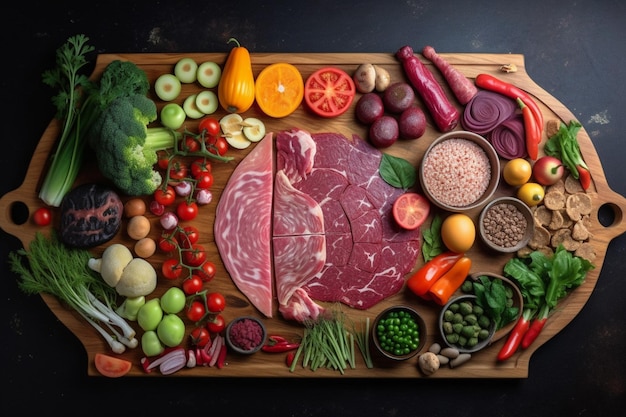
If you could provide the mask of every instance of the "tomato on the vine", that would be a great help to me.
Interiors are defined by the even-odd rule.
[[[221,314],[218,314],[214,316],[214,317],[207,321],[207,329],[212,333],[220,333],[225,329],[226,325],[225,320]]]
[[[201,326],[193,329],[190,335],[190,343],[194,346],[201,348],[206,346],[210,340],[210,334],[207,328]]]
[[[180,143],[180,145],[181,151],[186,152],[196,152],[200,151],[201,147],[199,141],[193,137],[189,136],[185,136],[183,140]]]
[[[203,302],[197,301],[192,301],[188,308],[187,307],[186,314],[187,318],[193,322],[197,322],[203,319],[205,315],[206,311]]]
[[[198,242],[199,238],[199,230],[194,226],[190,225],[186,225],[181,229],[177,233],[176,238],[182,248],[189,248],[193,245]]]
[[[155,191],[154,196],[155,201],[164,206],[168,206],[174,203],[176,198],[176,194],[175,189],[171,186],[167,185],[164,190],[161,186]]]
[[[212,173],[208,172],[204,172],[196,176],[196,188],[199,189],[209,189],[213,185],[214,179]]]
[[[214,263],[210,261],[206,260],[200,267],[200,270],[196,272],[204,282],[208,282],[210,281],[215,277],[216,273],[216,267]]]
[[[194,274],[190,277],[185,279],[182,284],[182,288],[186,295],[191,295],[195,294],[201,291],[203,287],[203,282],[200,276]]]
[[[159,151],[158,154],[158,167],[163,170],[167,170],[171,156],[168,152],[164,151]]]
[[[190,248],[183,250],[183,260],[186,265],[194,267],[202,265],[206,260],[207,255],[204,249],[201,245],[196,244]]]
[[[195,202],[181,201],[177,207],[177,214],[180,219],[184,221],[189,221],[195,219],[198,213],[198,207]]]
[[[201,133],[205,129],[205,135],[210,136],[218,136],[220,133],[220,128],[219,121],[213,117],[207,116],[200,120],[198,127],[198,132]]]
[[[165,278],[173,280],[179,278],[182,274],[183,270],[183,266],[178,259],[171,258],[164,261],[162,265],[162,272]]]
[[[206,139],[206,143],[208,151],[214,154],[218,154],[222,156],[226,154],[229,148],[228,142],[224,137],[220,136],[211,136]]]
[[[37,226],[46,226],[50,224],[52,220],[52,214],[50,209],[46,207],[40,207],[34,212],[33,216],[33,220]]]
[[[159,237],[158,244],[159,249],[164,252],[168,253],[173,251],[177,249],[178,245],[177,246],[177,242],[173,237],[166,235],[168,234],[163,234],[163,235]]]
[[[198,158],[193,161],[192,162],[190,167],[193,178],[197,178],[201,174],[206,172],[211,173],[212,169],[211,163],[207,159],[203,158]]]
[[[170,165],[169,178],[172,180],[180,180],[185,179],[188,175],[188,167],[186,163],[180,160],[176,160]]]
[[[212,313],[219,313],[223,311],[226,305],[225,297],[221,293],[215,292],[207,294],[207,306],[208,310]]]

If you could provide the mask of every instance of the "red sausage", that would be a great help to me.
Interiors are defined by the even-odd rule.
[[[475,84],[462,74],[454,67],[447,62],[444,58],[437,54],[433,47],[429,46],[425,46],[422,52],[423,56],[431,61],[443,75],[452,91],[460,104],[465,105],[472,99],[477,92]]]
[[[442,132],[446,132],[454,129],[457,125],[459,121],[459,112],[450,102],[446,96],[442,88],[436,80],[433,75],[414,54],[413,49],[409,46],[405,46],[396,51],[396,57],[401,61],[406,75],[412,85],[423,100],[438,128]]]

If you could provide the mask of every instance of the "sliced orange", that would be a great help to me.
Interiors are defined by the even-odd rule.
[[[393,216],[399,226],[405,229],[412,230],[416,229],[425,221],[429,214],[430,210],[430,203],[425,197],[417,193],[408,192],[399,196],[395,201],[392,208]]]
[[[256,101],[261,110],[268,116],[276,118],[281,118],[289,115],[295,111],[301,103],[304,95],[304,84],[302,76],[298,69],[293,64],[279,62],[271,64],[263,69],[258,76],[255,83],[255,89]]]

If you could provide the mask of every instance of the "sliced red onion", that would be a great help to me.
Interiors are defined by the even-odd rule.
[[[485,90],[480,90],[466,105],[461,121],[464,129],[475,133],[483,135],[489,132],[504,121],[510,118],[515,114],[517,107],[514,101],[507,97],[498,93]]]
[[[510,160],[517,158],[522,158],[527,156],[525,137],[524,123],[522,117],[517,115],[503,122],[495,128],[492,131],[489,138],[491,143],[496,151],[502,158]]]

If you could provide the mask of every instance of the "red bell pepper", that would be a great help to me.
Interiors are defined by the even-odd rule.
[[[415,294],[425,299],[430,299],[428,292],[431,286],[455,265],[457,261],[463,257],[463,254],[449,251],[438,255],[429,261],[412,275],[407,281],[407,287]]]

